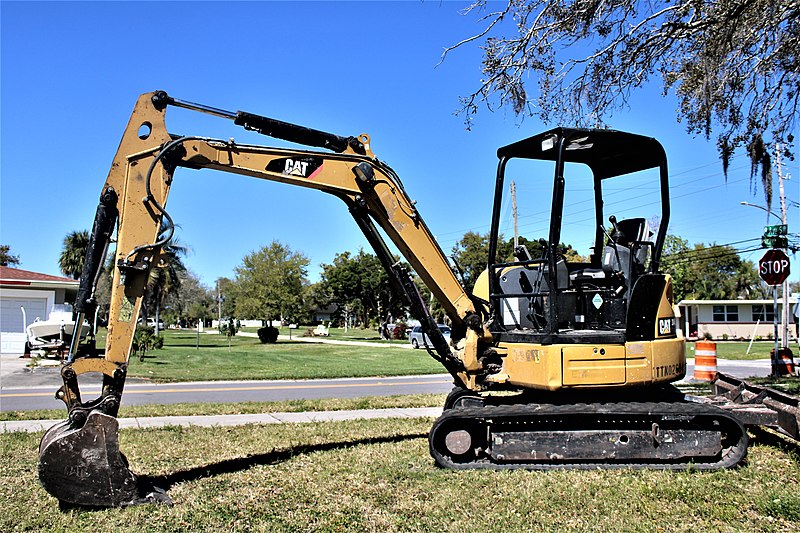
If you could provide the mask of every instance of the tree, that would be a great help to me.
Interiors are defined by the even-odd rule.
[[[161,247],[159,263],[164,266],[155,265],[150,272],[147,284],[147,295],[145,301],[148,305],[144,307],[145,311],[142,315],[147,316],[146,310],[151,306],[155,308],[155,324],[156,334],[158,333],[160,316],[161,311],[168,296],[177,292],[181,283],[181,274],[187,271],[181,257],[186,254],[187,248],[179,243],[177,239],[173,236]]]
[[[79,279],[82,272],[85,257],[89,242],[89,233],[86,229],[82,231],[72,231],[64,238],[63,243],[62,251],[59,257],[59,268],[65,275],[74,279]]]
[[[293,319],[302,312],[302,302],[303,286],[307,283],[306,276],[309,259],[300,252],[293,252],[290,247],[274,240],[270,245],[245,256],[241,265],[236,268],[235,289],[235,309],[237,317],[248,319]]]
[[[689,254],[690,246],[687,240],[671,234],[666,235],[659,268],[662,271],[669,274],[673,279],[673,290],[676,302],[686,299],[688,294],[693,292],[692,282],[690,268],[691,259]]]
[[[349,252],[337,254],[332,264],[324,264],[321,276],[325,294],[329,294],[332,302],[338,305],[340,312],[346,310],[357,317],[362,326],[367,327],[372,320],[387,320],[389,316],[397,317],[406,314],[402,300],[395,294],[388,275],[377,256],[362,250],[354,256]]]
[[[204,321],[216,316],[216,292],[204,286],[196,275],[191,270],[187,269],[178,273],[180,283],[175,291],[166,297],[165,308],[169,307],[170,313],[177,322],[187,324],[193,324],[199,320]]]
[[[467,232],[456,244],[452,249],[452,253],[458,266],[464,274],[464,283],[468,289],[472,289],[480,273],[487,268],[489,249],[489,234],[481,235],[474,232]],[[546,241],[542,239],[536,240],[529,240],[524,237],[519,237],[518,241],[519,245],[524,245],[533,260],[544,258]],[[497,260],[508,262],[514,260],[514,239],[505,240],[502,234],[498,240]],[[559,247],[559,255],[570,261],[582,261],[581,256],[568,244],[561,243]]]
[[[335,303],[333,297],[325,283],[321,281],[319,282],[310,284],[304,287],[303,296],[304,311],[308,318],[309,324],[315,320],[314,313],[315,309],[326,309]]]
[[[482,235],[471,231],[466,233],[456,244],[452,249],[452,255],[457,266],[460,270],[463,276],[463,281],[467,289],[471,290],[474,286],[480,273],[487,268],[489,248],[489,234]],[[498,255],[506,255],[509,251],[505,253],[498,253]]]
[[[643,2],[636,0],[507,0],[498,11],[486,13],[485,9],[495,6],[486,0],[475,0],[466,13],[480,13],[485,29],[445,50],[444,54],[469,42],[483,41],[482,79],[476,90],[461,100],[468,125],[480,107],[510,106],[517,115],[537,115],[543,122],[601,126],[616,110],[627,107],[631,93],[647,84],[653,76],[660,76],[664,94],[673,92],[679,101],[678,120],[684,122],[688,131],[709,138],[714,130],[725,173],[732,153],[744,145],[752,162],[751,180],[760,168],[768,209],[771,203],[770,151],[767,147],[777,143],[790,145],[800,109],[800,4],[795,0],[684,0]]]
[[[222,317],[228,317],[235,316],[235,292],[234,281],[226,277],[221,277],[216,280],[215,289],[214,300],[221,299],[219,306],[215,314],[219,314]]]
[[[10,254],[10,245],[0,245],[0,266],[4,266],[19,265],[20,261],[19,256]]]
[[[753,262],[741,260],[735,248],[725,245],[719,246],[712,244],[707,246],[701,243],[690,247],[685,239],[668,234],[665,242],[660,269],[673,277],[673,288],[676,302],[685,299],[713,299],[717,300],[728,299],[765,297],[766,293]]]

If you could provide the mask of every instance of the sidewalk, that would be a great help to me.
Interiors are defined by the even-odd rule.
[[[137,429],[182,426],[216,427],[255,424],[272,424],[341,421],[363,419],[409,418],[436,418],[443,412],[441,407],[429,408],[380,409],[339,411],[299,412],[283,412],[237,415],[181,416],[131,418],[118,418],[119,427]],[[62,420],[32,420],[28,421],[12,421],[0,422],[0,433],[17,432],[38,432],[46,430]]]

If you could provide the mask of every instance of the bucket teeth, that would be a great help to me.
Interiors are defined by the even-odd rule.
[[[88,415],[82,427],[72,427],[69,421],[57,424],[48,430],[42,438],[39,451],[39,478],[44,488],[64,504],[91,507],[114,507],[156,502],[171,503],[165,492],[151,488],[143,489],[136,476],[130,471],[126,460],[119,450],[118,435],[118,423],[116,418],[93,410]]]

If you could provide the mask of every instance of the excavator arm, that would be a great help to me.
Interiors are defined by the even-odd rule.
[[[122,395],[136,324],[150,271],[161,264],[160,249],[172,235],[174,224],[165,206],[177,167],[216,170],[320,190],[342,199],[389,274],[396,289],[426,331],[434,347],[433,353],[462,388],[477,390],[482,368],[479,351],[492,341],[484,325],[486,308],[466,292],[393,170],[373,156],[369,136],[343,137],[243,112],[234,113],[174,99],[161,91],[142,95],[137,102],[104,185],[96,215],[76,305],[78,322],[94,311],[94,290],[105,253],[116,225],[117,237],[115,263],[105,355],[100,357],[83,354],[76,339],[71,346],[67,364],[62,369],[63,385],[56,394],[67,406],[70,419],[46,432],[40,447],[40,479],[47,490],[64,502],[93,506],[112,506],[160,499],[163,495],[138,483],[118,449],[116,417]],[[273,137],[331,150],[327,152],[266,147],[193,136],[178,136],[167,132],[166,111],[172,105],[231,119],[239,126]],[[441,304],[453,324],[452,344],[446,343],[409,275],[394,258],[377,227],[381,228]],[[98,372],[104,377],[101,397],[84,403],[78,387],[79,375]]]

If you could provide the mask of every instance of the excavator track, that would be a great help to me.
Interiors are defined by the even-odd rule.
[[[455,407],[445,411],[432,427],[429,440],[431,454],[439,466],[451,469],[520,469],[539,470],[562,469],[645,469],[680,470],[687,469],[710,470],[732,468],[746,457],[748,438],[744,426],[736,417],[714,406],[685,402],[626,402],[622,403],[528,404]]]

